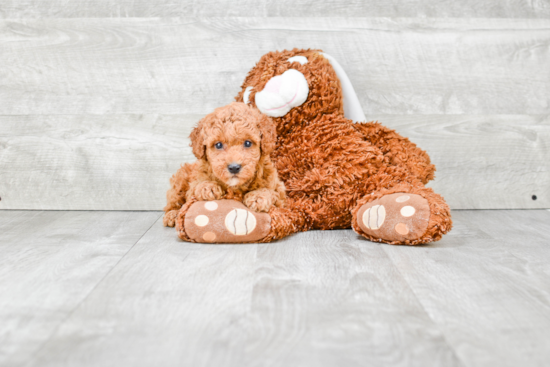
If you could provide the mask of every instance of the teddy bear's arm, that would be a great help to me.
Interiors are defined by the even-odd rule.
[[[367,122],[365,123],[357,123],[353,125],[370,143],[382,151],[388,164],[404,167],[424,184],[434,179],[435,167],[431,162],[430,158],[426,152],[418,147],[407,138],[403,137],[394,130],[388,128],[377,122]]]

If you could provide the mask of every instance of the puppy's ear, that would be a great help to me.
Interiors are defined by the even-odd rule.
[[[261,141],[260,145],[262,150],[262,153],[268,155],[275,149],[276,141],[277,137],[275,124],[271,118],[267,116],[262,114],[260,119],[258,123],[258,126],[260,130],[261,136]]]
[[[196,127],[192,131],[190,135],[191,145],[193,153],[197,159],[203,159],[205,156],[205,149],[203,129],[204,124],[206,117],[199,121]]]

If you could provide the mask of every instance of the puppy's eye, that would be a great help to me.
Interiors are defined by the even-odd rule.
[[[218,150],[223,148],[223,144],[221,142],[217,142],[215,145],[215,148],[218,149]]]
[[[248,140],[247,139],[244,143],[244,147],[248,148],[252,146],[252,142]]]

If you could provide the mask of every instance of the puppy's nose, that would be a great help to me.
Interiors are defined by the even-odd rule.
[[[228,165],[228,169],[230,173],[235,174],[239,173],[239,172],[241,169],[241,165],[236,163],[232,163]]]

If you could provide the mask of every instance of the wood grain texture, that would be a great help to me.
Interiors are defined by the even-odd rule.
[[[183,116],[155,115],[84,115],[65,116],[0,116],[0,125],[7,128],[0,131],[0,169],[2,173],[0,181],[0,209],[31,209],[160,210],[166,203],[166,192],[169,187],[169,179],[184,162],[194,160],[189,143],[188,137],[194,124],[199,121],[200,115]]]
[[[0,216],[0,325],[0,366],[17,366],[23,364],[37,351],[56,329],[88,295],[124,255],[159,217],[161,213],[81,212],[69,212],[1,211]]]
[[[54,314],[65,312],[58,299],[74,304],[80,293],[72,291],[77,283],[87,284],[87,277],[71,276],[67,266],[47,266],[54,248],[58,259],[77,259],[75,247],[98,246],[97,241],[90,241],[90,229],[80,229],[82,221],[96,218],[95,233],[108,233],[116,228],[114,216],[133,218],[143,213],[101,213],[111,215],[110,220],[100,221],[97,213],[79,213],[79,219],[66,212],[47,213],[27,212],[28,220],[11,226],[10,235],[34,246],[20,253],[19,262],[0,277],[0,289],[13,291],[0,293],[2,305],[12,301],[5,294],[17,294],[16,300],[25,298],[25,307],[18,306],[19,329],[9,337],[19,339],[21,350],[2,343],[2,361],[19,362],[27,366],[213,366],[366,366],[442,366],[545,366],[550,356],[550,279],[547,262],[549,256],[550,210],[494,211],[470,211],[453,211],[455,228],[439,242],[417,247],[381,245],[364,240],[350,230],[309,232],[295,235],[275,243],[258,245],[205,245],[184,243],[178,240],[173,229],[163,228],[160,219],[104,278],[50,334],[41,333],[49,319],[38,311]],[[0,245],[1,258],[13,262],[14,246]],[[64,292],[51,285],[60,283],[63,278]],[[34,354],[32,345],[43,345]],[[50,229],[49,236],[36,236]],[[53,246],[61,239],[64,246]]]
[[[277,1],[273,0],[205,1],[139,0],[124,0],[120,1],[110,0],[50,1],[46,2],[38,0],[4,0],[0,12],[1,18],[90,17],[165,17],[214,16],[237,16],[246,17],[253,16],[276,17],[326,17],[330,16],[363,17],[375,16],[382,17],[432,17],[519,18],[550,18],[550,4],[545,0],[509,0],[505,1],[493,0],[476,1],[472,0],[453,1],[449,0],[390,0],[381,2],[370,0],[333,0],[318,2],[311,0]]]
[[[360,239],[352,231],[313,232],[297,235],[277,243],[264,245],[204,245],[184,243],[177,240],[173,229],[163,228],[160,220],[66,321],[28,365],[33,366],[109,366],[121,365],[144,366],[158,365],[167,366],[361,366],[380,363],[392,366],[452,366],[461,365],[441,334],[424,312],[413,294],[380,246]]]
[[[8,20],[0,22],[0,114],[0,209],[90,209],[155,210],[163,207],[168,180],[182,162],[193,160],[186,138],[195,122],[203,115],[233,100],[246,73],[262,54],[270,50],[297,47],[319,47],[336,57],[350,74],[368,119],[377,119],[415,141],[431,155],[438,168],[437,180],[431,185],[447,199],[452,208],[549,208],[550,200],[548,129],[550,108],[550,19],[342,18],[260,18],[256,17],[210,18],[185,18],[150,19],[78,19]]]
[[[366,114],[550,114],[550,69],[548,65],[550,50],[550,19],[372,18],[258,18],[186,18],[153,19],[77,19],[5,20],[0,23],[0,114],[204,114],[231,101],[237,93],[246,73],[265,52],[287,48],[320,48],[339,60],[352,80]]]
[[[32,214],[33,213],[29,213],[26,211],[12,211],[0,210],[0,231],[4,232],[3,231],[8,229],[14,225],[12,224],[19,223],[22,217],[26,217]]]
[[[376,120],[396,130],[427,151],[436,167],[436,179],[429,184],[435,191],[443,195],[453,209],[497,209],[550,208],[550,115],[494,115],[490,116],[470,115],[442,115],[408,116],[368,115],[367,118]]]
[[[273,244],[259,247],[258,252],[247,342],[245,365],[256,366],[454,366],[462,365],[455,354],[421,308],[413,292],[379,245],[365,240],[350,230],[334,231],[315,231],[299,234]]]
[[[94,291],[56,332],[29,365],[43,366],[241,366],[246,328],[244,322],[249,311],[253,285],[254,261],[258,245],[206,245],[187,243],[178,240],[174,228],[164,228],[160,219],[155,225]]]
[[[190,148],[188,137],[192,127],[203,115],[63,115],[39,116],[0,116],[0,126],[7,128],[0,131],[0,197],[0,208],[7,209],[148,210],[160,210],[165,204],[165,193],[169,186],[168,180],[181,164],[195,160]],[[437,168],[436,179],[429,185],[445,197],[453,209],[550,208],[550,117],[546,115],[429,115],[423,116],[367,115],[369,119],[376,120],[408,137],[429,153]]]
[[[179,242],[173,229],[162,227],[160,219],[148,230],[161,213],[0,211],[0,347],[0,364],[8,366],[81,366],[159,365],[290,366],[379,365],[396,366],[457,365],[480,366],[544,366],[550,356],[550,277],[548,273],[550,211],[454,211],[455,228],[439,242],[419,247],[381,245],[366,241],[350,231],[308,231],[268,245],[202,245]]]
[[[550,357],[550,277],[548,271],[550,220],[550,211],[454,211],[453,215],[456,226],[455,230],[441,241],[427,247],[413,248],[384,246],[383,250],[390,256],[432,319],[439,325],[447,340],[453,347],[461,361],[467,366],[546,366]]]

